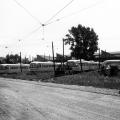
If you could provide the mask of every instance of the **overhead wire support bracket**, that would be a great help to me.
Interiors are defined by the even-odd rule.
[[[43,24],[42,23],[43,31],[43,36],[42,40],[46,39],[44,37],[44,27],[47,25]]]

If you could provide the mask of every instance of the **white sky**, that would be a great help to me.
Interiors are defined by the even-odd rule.
[[[119,15],[120,7],[120,1],[118,0],[75,0],[67,7],[51,20],[50,22],[54,22],[44,27],[44,35],[43,34],[43,30],[42,26],[39,30],[30,35],[31,32],[41,26],[40,24],[36,19],[39,19],[39,21],[43,24],[47,21],[61,9],[72,0],[17,0],[20,4],[26,8],[32,15],[36,17],[37,18],[35,19],[32,17],[21,7],[14,1],[16,0],[0,0],[0,56],[4,56],[8,53],[18,54],[21,50],[23,56],[34,56],[37,54],[43,54],[47,55],[52,54],[52,51],[51,44],[53,40],[54,44],[55,53],[62,53],[62,40],[68,32],[68,28],[69,29],[73,26],[78,26],[76,25],[81,24],[87,27],[93,28],[99,37],[99,47],[104,50],[109,51],[120,51],[120,43],[119,45],[120,37],[119,33],[120,31],[120,13]],[[65,46],[65,54],[69,54],[69,51],[67,46]],[[60,19],[59,22],[55,20]],[[9,48],[5,48],[6,45]],[[20,39],[21,41],[18,40]],[[44,36],[44,40],[43,39]]]

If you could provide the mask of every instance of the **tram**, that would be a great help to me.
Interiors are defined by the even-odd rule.
[[[17,73],[22,71],[20,70],[25,71],[29,71],[29,66],[31,65],[27,64],[0,64],[0,73]]]

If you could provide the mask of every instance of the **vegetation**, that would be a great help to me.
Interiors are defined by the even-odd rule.
[[[26,72],[13,74],[1,74],[0,76],[3,77],[9,78],[20,79],[34,81],[35,81],[52,82],[62,84],[76,85],[83,86],[92,86],[102,88],[119,89],[120,89],[120,73],[119,73],[116,78],[116,76],[110,77],[102,75],[96,71],[87,72],[83,72],[78,74],[70,75],[68,75],[56,77],[55,78],[53,72],[43,72],[35,73],[31,73],[27,71]]]
[[[6,55],[5,61],[7,62],[5,63],[15,63],[15,64],[20,62],[20,56],[18,54],[12,55],[14,54],[8,55],[10,54]]]
[[[93,29],[92,29],[88,27],[83,26],[79,24],[77,27],[73,27],[69,30],[69,34],[66,34],[66,38],[62,40],[66,41],[65,42],[65,44],[69,44],[71,46],[70,48],[72,52],[71,51],[71,56],[76,58],[78,59],[93,60],[94,56],[94,52],[97,51],[98,47],[98,35],[96,35],[96,34]]]
[[[25,57],[24,59],[20,58],[20,55],[16,54],[15,55],[13,54],[9,54],[11,55],[7,54],[5,58],[1,61],[0,62],[2,64],[7,64],[5,63],[10,64],[15,64],[20,63],[20,59],[22,63],[27,64],[25,63],[30,63],[30,60],[29,62],[28,58]]]
[[[120,76],[119,74],[116,78],[115,76],[111,77],[105,76],[100,74],[96,71],[93,71],[89,72],[85,72],[73,75],[64,76],[58,77],[55,78],[55,83],[65,84],[74,85],[87,86],[91,86],[103,88],[118,89],[120,89]]]

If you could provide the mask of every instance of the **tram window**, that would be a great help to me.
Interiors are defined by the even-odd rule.
[[[41,67],[41,64],[39,64],[39,67]]]
[[[51,67],[51,65],[48,66]]]

